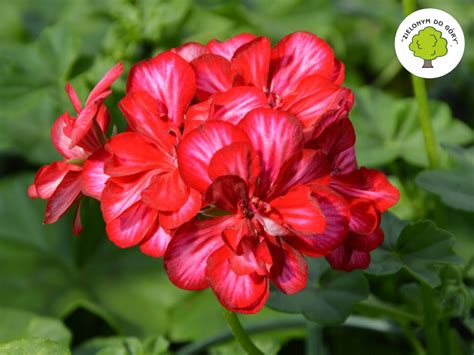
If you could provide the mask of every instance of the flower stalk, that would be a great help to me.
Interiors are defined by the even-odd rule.
[[[263,352],[259,350],[253,342],[245,331],[240,322],[236,314],[223,309],[223,314],[236,340],[247,354],[252,355],[263,355]]]

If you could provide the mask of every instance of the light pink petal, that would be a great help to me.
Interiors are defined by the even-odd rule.
[[[79,171],[68,171],[49,199],[48,203],[46,207],[44,224],[51,224],[55,222],[63,215],[64,215],[71,206],[79,197],[81,192],[80,173]]]
[[[300,125],[293,117],[286,113],[271,109],[255,109],[246,115],[244,119],[239,123],[238,127],[242,129],[247,133],[253,148],[259,156],[262,170],[261,177],[262,179],[261,184],[258,188],[261,193],[269,193],[267,191],[276,180],[284,163],[303,148],[304,140],[302,129]]]
[[[208,170],[209,164],[213,156],[219,149],[236,142],[248,142],[248,138],[244,131],[229,123],[220,121],[208,121],[192,131],[185,136],[179,145],[177,153],[179,170],[183,179],[190,187],[194,188],[203,193],[205,192],[211,181],[208,175]]]
[[[170,241],[171,241],[172,235],[173,234],[169,233],[158,224],[160,223],[155,223],[154,227],[149,230],[148,234],[145,238],[140,245],[141,252],[145,254],[156,258],[163,256]]]
[[[173,229],[177,228],[185,223],[189,221],[197,215],[201,208],[202,204],[202,199],[201,195],[197,190],[191,189],[187,199],[180,208],[175,211],[171,212],[161,212],[159,217],[161,226],[167,229]]]
[[[109,178],[109,175],[105,174],[104,169],[106,161],[112,157],[110,153],[104,149],[100,149],[86,160],[84,164],[81,176],[82,192],[83,194],[94,198],[100,200],[103,191],[106,183]]]
[[[181,288],[189,290],[199,290],[209,287],[205,272],[207,261],[209,257],[213,252],[221,247],[224,243],[221,237],[222,231],[234,221],[232,217],[226,216],[201,221],[197,220],[193,220],[184,225],[177,230],[168,246],[167,250],[164,256],[164,265],[167,273],[172,283]]]
[[[134,65],[130,71],[127,81],[127,94],[139,91],[145,91],[157,101],[157,105],[163,105],[168,109],[166,113],[172,123],[177,126],[181,125],[185,111],[193,98],[195,94],[196,86],[196,81],[193,69],[187,62],[178,55],[170,52],[165,52],[154,57],[154,58],[140,62]]]
[[[222,42],[217,40],[211,40],[207,45],[208,49],[214,54],[220,55],[230,61],[236,50],[243,45],[251,41],[257,37],[253,34],[247,33],[242,33]]]
[[[171,52],[178,54],[181,57],[188,62],[190,62],[195,59],[201,56],[202,55],[210,53],[209,49],[205,46],[201,44],[194,42],[190,42],[175,48],[171,49]]]
[[[232,65],[242,82],[246,85],[252,85],[261,90],[266,90],[267,86],[270,63],[271,44],[269,39],[265,37],[259,37],[241,46],[235,53],[232,59]]]
[[[221,92],[229,90],[232,87],[234,79],[234,73],[232,72],[230,62],[220,56],[212,54],[206,54],[197,58],[191,62],[193,68],[196,76],[196,95],[199,100],[205,100],[209,98],[209,96],[217,92]]]

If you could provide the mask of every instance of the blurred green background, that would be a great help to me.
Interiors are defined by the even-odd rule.
[[[214,38],[223,40],[242,31],[270,37],[275,44],[285,34],[300,30],[310,31],[328,41],[346,68],[346,85],[355,92],[356,104],[351,116],[357,135],[357,154],[360,165],[383,169],[402,192],[401,202],[392,210],[398,217],[408,220],[431,218],[456,236],[456,250],[467,263],[474,254],[474,216],[472,204],[466,201],[467,208],[455,209],[440,192],[446,206],[418,187],[415,176],[428,166],[409,75],[399,64],[394,51],[394,34],[403,17],[401,1],[392,0],[306,0],[191,1],[184,0],[0,0],[0,329],[0,342],[30,336],[48,339],[61,349],[71,345],[77,354],[95,354],[101,349],[108,354],[173,351],[190,342],[202,340],[226,330],[217,302],[210,292],[191,293],[176,289],[166,278],[160,261],[143,256],[135,250],[120,250],[107,241],[96,203],[92,201],[84,210],[85,232],[78,238],[72,237],[70,216],[53,226],[41,225],[44,203],[26,198],[26,189],[39,166],[60,158],[50,143],[50,126],[61,113],[72,108],[64,91],[65,82],[71,82],[82,100],[98,79],[118,60],[124,61],[127,69],[136,61],[189,41],[205,42]],[[473,171],[459,168],[459,156],[472,167],[474,163],[473,142],[474,110],[474,2],[470,0],[421,0],[417,6],[439,8],[453,15],[463,27],[466,43],[464,58],[454,71],[442,78],[427,81],[434,127],[443,150],[443,169],[460,169],[460,174],[467,174],[461,182],[474,199]],[[327,327],[323,332],[325,347],[332,354],[397,354],[410,352],[409,342],[399,334],[375,331],[376,326],[351,326]],[[260,314],[243,318],[246,324],[293,322],[298,326],[257,335],[257,343],[270,353],[296,354],[304,348],[302,318],[266,309]],[[407,275],[398,275],[382,279],[369,278],[370,290],[397,304],[404,303],[404,293],[398,289]],[[117,126],[124,128],[123,119],[115,104],[124,94],[126,74],[114,86],[114,95],[107,100]],[[209,349],[212,354],[240,353],[233,342]],[[34,349],[47,349],[50,343],[37,340]],[[435,181],[428,190],[436,193],[444,182]]]

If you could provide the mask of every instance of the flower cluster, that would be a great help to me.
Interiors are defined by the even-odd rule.
[[[285,37],[273,48],[268,38],[244,33],[223,42],[214,40],[205,45],[189,43],[133,65],[128,76],[125,95],[118,104],[128,123],[127,131],[106,138],[109,116],[103,101],[110,92],[110,86],[123,69],[120,63],[106,74],[89,96],[83,109],[70,85],[67,90],[78,116],[74,118],[65,113],[55,123],[52,132],[53,144],[65,159],[40,169],[29,191],[30,196],[48,199],[45,223],[53,223],[84,195],[99,199],[109,239],[121,248],[138,246],[142,252],[154,257],[164,257],[164,265],[171,281],[181,289],[196,290],[211,287],[222,305],[233,312],[255,313],[266,303],[270,282],[284,293],[295,293],[305,288],[308,272],[305,257],[325,257],[333,268],[348,271],[369,266],[371,251],[381,244],[380,215],[398,201],[399,193],[380,171],[358,167],[354,153],[355,134],[348,116],[354,100],[351,91],[341,86],[344,78],[344,67],[327,43],[310,33],[298,32]],[[76,212],[74,232],[80,232],[80,213]]]

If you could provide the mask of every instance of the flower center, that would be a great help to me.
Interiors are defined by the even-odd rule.
[[[246,198],[239,201],[238,206],[238,210],[242,216],[246,218],[251,219],[259,212],[269,212],[271,209],[270,205],[267,203],[254,196],[249,199]]]

